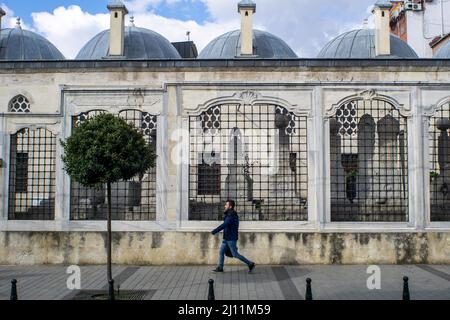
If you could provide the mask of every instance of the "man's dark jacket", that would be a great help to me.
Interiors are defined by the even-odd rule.
[[[231,209],[230,209],[225,212],[224,223],[217,228],[212,231],[213,236],[214,235],[218,233],[223,230],[224,230],[224,235],[223,239],[229,241],[237,241],[238,239],[239,219],[238,215],[235,210]]]

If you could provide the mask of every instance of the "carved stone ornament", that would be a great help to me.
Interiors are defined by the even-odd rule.
[[[255,92],[247,90],[247,91],[240,92],[233,95],[241,100],[242,100],[242,104],[245,105],[254,105],[252,104],[256,101],[255,100],[259,99],[259,94]]]
[[[377,92],[374,90],[367,90],[362,92],[358,95],[361,97],[366,101],[368,101],[372,100],[378,96]]]

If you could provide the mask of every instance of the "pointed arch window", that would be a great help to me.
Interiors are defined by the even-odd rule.
[[[10,101],[8,110],[11,112],[23,113],[27,113],[31,112],[31,106],[29,101],[25,96],[21,95],[17,95]]]

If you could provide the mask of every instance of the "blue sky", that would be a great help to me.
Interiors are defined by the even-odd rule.
[[[23,21],[28,24],[31,24],[32,20],[31,13],[44,11],[51,12],[58,7],[64,6],[67,7],[71,5],[78,5],[84,10],[92,14],[104,13],[109,0],[25,0],[2,0],[3,3],[14,11],[15,15],[20,16]],[[149,9],[159,15],[170,17],[184,21],[189,20],[193,20],[199,23],[206,21],[209,17],[205,4],[201,1],[191,1],[181,1],[184,3],[172,3],[162,2],[155,6],[149,5]]]
[[[327,42],[341,33],[361,27],[364,19],[370,16],[370,8],[376,0],[255,0],[258,8],[253,22],[255,28],[270,32],[284,40],[301,57],[314,57]],[[20,16],[23,22],[22,27],[29,29],[42,35],[52,42],[67,58],[74,58],[83,45],[98,33],[110,27],[107,7],[109,0],[0,0],[0,4],[6,9],[8,15],[2,24],[4,28],[14,26],[16,18]],[[216,37],[226,32],[240,28],[240,19],[237,9],[238,0],[123,0],[134,17],[136,26],[150,29],[161,34],[171,41],[182,41],[186,39],[186,32],[190,30],[192,39],[200,50]]]

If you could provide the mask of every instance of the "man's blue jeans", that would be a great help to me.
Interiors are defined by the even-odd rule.
[[[249,266],[253,263],[247,259],[243,256],[238,253],[237,242],[238,241],[229,241],[223,240],[220,250],[219,261],[219,267],[223,268],[224,264],[225,254],[225,252],[228,245],[230,249],[234,258],[238,259]]]

